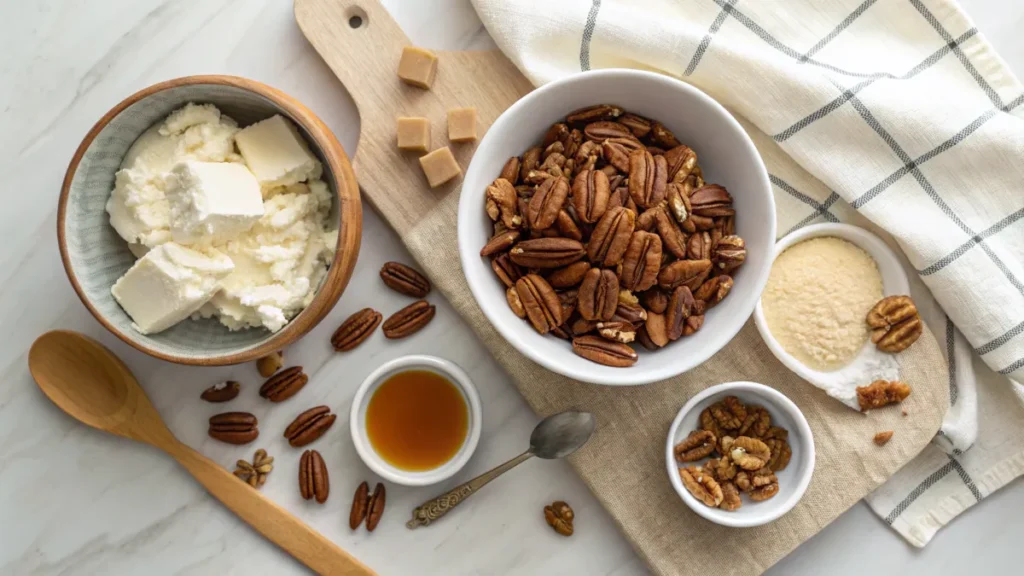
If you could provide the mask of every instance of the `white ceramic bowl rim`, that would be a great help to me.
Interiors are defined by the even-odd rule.
[[[746,381],[737,381],[712,386],[693,396],[680,410],[669,428],[665,453],[668,477],[673,488],[690,508],[699,515],[715,523],[732,527],[750,527],[765,524],[778,518],[790,511],[804,495],[812,477],[816,458],[812,431],[799,408],[781,392],[762,384]],[[770,400],[770,404],[785,412],[797,429],[790,429],[790,444],[797,440],[804,456],[799,463],[793,462],[801,467],[796,484],[780,485],[780,493],[770,500],[754,503],[745,497],[742,510],[753,508],[760,514],[744,515],[709,507],[698,501],[683,485],[678,472],[680,467],[675,458],[673,450],[679,429],[687,415],[700,403],[713,396],[738,392],[745,392]]]
[[[698,89],[668,76],[633,69],[604,69],[575,75],[549,83],[524,96],[499,117],[481,140],[466,174],[460,200],[458,216],[458,237],[461,263],[470,290],[484,314],[499,333],[520,352],[547,369],[578,380],[605,385],[639,385],[663,380],[680,374],[704,362],[728,343],[741,329],[753,311],[770,272],[770,245],[775,241],[776,227],[775,206],[767,171],[753,143],[737,120],[721,105]],[[521,112],[547,96],[579,81],[596,78],[613,80],[617,83],[639,82],[656,84],[663,88],[667,97],[685,95],[697,102],[698,113],[711,117],[710,123],[720,123],[740,143],[742,155],[749,157],[757,172],[757,185],[749,187],[761,189],[766,197],[764,210],[744,216],[752,220],[764,220],[766,242],[764,262],[750,263],[760,258],[752,256],[748,245],[748,263],[741,268],[729,302],[728,316],[721,305],[709,311],[701,337],[703,343],[669,361],[656,366],[643,361],[656,353],[639,350],[640,362],[629,368],[614,368],[591,363],[575,357],[572,352],[551,354],[552,343],[533,332],[523,321],[516,319],[518,326],[499,309],[485,304],[496,287],[483,277],[493,274],[478,253],[483,242],[475,246],[474,233],[469,230],[482,215],[482,199],[478,205],[474,200],[481,198],[485,184],[476,192],[473,187],[485,182],[489,183],[497,172],[484,179],[482,172],[490,169],[481,158],[493,154],[490,149],[499,149],[504,134],[516,132],[515,120]],[[629,102],[617,102],[629,108]],[[671,120],[663,119],[671,127]]]
[[[350,410],[350,431],[358,455],[371,470],[387,481],[409,486],[423,486],[438,483],[451,477],[464,467],[474,453],[480,438],[482,426],[481,418],[482,412],[479,396],[470,378],[459,366],[445,359],[426,355],[410,355],[394,359],[380,366],[367,376],[356,391]],[[444,376],[457,387],[466,402],[469,421],[466,438],[456,455],[439,467],[428,471],[406,471],[393,466],[378,455],[370,443],[365,426],[365,417],[368,405],[374,391],[390,376],[397,373],[415,369],[428,370]]]
[[[776,244],[772,262],[785,250],[798,243],[812,238],[825,237],[836,237],[851,242],[866,251],[877,263],[882,279],[884,296],[909,294],[909,282],[899,258],[879,237],[860,227],[842,223],[822,223],[804,227],[787,235]],[[758,298],[754,312],[755,324],[765,343],[780,362],[797,375],[810,382],[815,383],[822,381],[824,373],[809,367],[785,350],[768,328],[760,298]],[[871,342],[867,340],[858,355],[842,370],[848,370],[865,359],[865,353],[870,353]]]

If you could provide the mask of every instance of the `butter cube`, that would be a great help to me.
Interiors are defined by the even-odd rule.
[[[419,117],[399,117],[397,120],[397,145],[399,149],[423,152],[428,152],[430,145],[430,122],[428,119]]]
[[[247,165],[262,187],[285,186],[320,177],[323,170],[319,162],[312,154],[295,126],[279,114],[240,130],[235,135],[235,142]]]
[[[424,89],[430,89],[434,80],[437,69],[437,57],[434,53],[422,48],[406,46],[403,50],[398,69],[398,76],[405,83]]]
[[[152,249],[141,258],[113,285],[111,292],[115,299],[132,319],[137,330],[144,335],[160,332],[187,318],[209,300],[221,289],[221,280],[234,271],[234,264],[228,256],[215,250],[202,253],[169,241]]]
[[[187,245],[201,243],[215,245],[232,240],[252,227],[264,214],[263,204],[260,186],[253,174],[243,165],[234,163],[185,161],[175,165],[167,179],[166,197],[170,208],[170,230],[174,242]]]
[[[431,188],[435,188],[456,177],[461,175],[462,171],[449,148],[446,146],[433,151],[419,158],[419,162]]]
[[[450,109],[448,112],[448,126],[449,140],[453,142],[464,142],[476,140],[477,136],[476,126],[477,122],[477,113],[475,108],[462,108]]]

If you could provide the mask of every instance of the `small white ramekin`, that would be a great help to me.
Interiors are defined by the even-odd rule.
[[[791,400],[773,388],[755,382],[729,382],[710,387],[692,397],[681,409],[670,427],[666,445],[666,464],[670,483],[685,503],[697,514],[717,524],[732,527],[750,527],[765,524],[779,518],[793,508],[802,497],[810,483],[815,463],[815,450],[812,432],[803,414]],[[743,503],[739,510],[729,511],[709,507],[696,499],[684,486],[678,472],[681,466],[675,459],[674,447],[698,427],[700,412],[729,395],[737,396],[743,403],[763,406],[771,414],[772,424],[789,430],[788,441],[792,450],[791,462],[785,469],[776,473],[780,488],[777,496],[762,502],[753,502],[746,495],[742,495]]]
[[[479,396],[469,377],[459,366],[445,359],[424,355],[409,355],[387,362],[368,375],[358,388],[352,403],[350,417],[350,431],[357,452],[365,464],[374,472],[385,480],[407,486],[425,486],[443,481],[454,475],[469,461],[477,446],[481,432],[481,417],[482,413]],[[450,460],[437,468],[426,471],[407,471],[393,466],[376,453],[368,437],[366,426],[366,415],[369,402],[377,388],[392,375],[409,370],[425,370],[444,376],[458,388],[466,405],[469,420],[467,436],[459,450]]]
[[[898,256],[878,237],[864,229],[853,225],[836,223],[824,223],[805,227],[789,234],[775,244],[773,260],[790,247],[805,240],[820,237],[836,237],[850,242],[867,252],[877,263],[883,284],[883,296],[900,295],[909,295],[909,282]],[[761,299],[759,297],[754,310],[755,324],[766,345],[781,363],[800,377],[825,389],[829,389],[832,382],[844,373],[856,374],[862,365],[870,364],[878,369],[896,370],[897,365],[892,356],[877,351],[876,347],[868,340],[856,357],[846,366],[834,372],[822,372],[809,367],[787,352],[770,331],[764,315]],[[840,398],[848,403],[854,400],[847,398]]]

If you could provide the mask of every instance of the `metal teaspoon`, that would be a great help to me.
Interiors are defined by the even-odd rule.
[[[534,456],[546,459],[557,459],[566,457],[584,445],[591,436],[595,428],[595,417],[589,412],[567,411],[549,416],[538,423],[531,434],[529,448],[526,452],[463,484],[442,495],[428,501],[413,510],[412,519],[405,525],[410,529],[429,525],[446,514],[459,504],[490,482],[514,467]]]

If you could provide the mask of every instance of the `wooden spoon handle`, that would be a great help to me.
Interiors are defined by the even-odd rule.
[[[375,573],[341,548],[220,466],[184,444],[179,444],[168,452],[206,488],[208,492],[260,533],[314,571],[321,575],[371,576]]]

